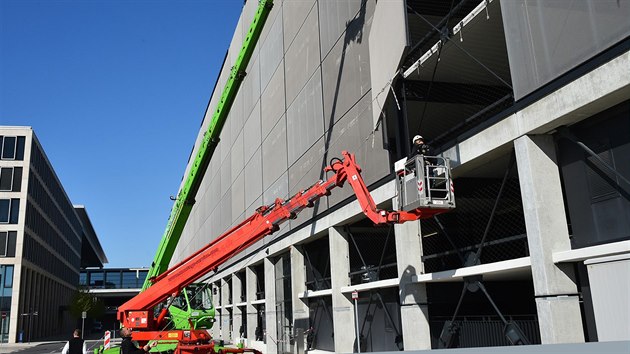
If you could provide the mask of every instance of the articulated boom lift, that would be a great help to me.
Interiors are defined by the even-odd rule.
[[[179,343],[174,353],[215,353],[214,344],[206,330],[196,329],[191,325],[191,330],[161,330],[167,323],[168,309],[171,303],[184,288],[219,266],[236,254],[262,238],[278,230],[281,223],[294,218],[302,210],[313,205],[321,197],[329,195],[332,189],[343,186],[346,181],[351,185],[364,214],[377,225],[400,223],[431,217],[436,214],[449,211],[455,204],[445,205],[427,203],[418,208],[404,211],[387,211],[378,209],[360,174],[361,170],[355,161],[354,155],[344,151],[343,160],[336,158],[323,170],[335,173],[324,181],[319,181],[307,189],[299,192],[288,200],[276,199],[273,204],[261,207],[251,216],[229,230],[206,246],[158,276],[151,279],[154,284],[118,308],[118,318],[123,326],[137,330],[133,332],[133,339],[143,343],[152,340],[175,340]],[[252,349],[222,348],[221,352],[228,353],[259,352]],[[154,308],[165,301],[167,301],[157,317],[154,316]],[[450,176],[445,185],[450,184]]]

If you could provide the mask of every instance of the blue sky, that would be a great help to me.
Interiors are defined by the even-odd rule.
[[[148,266],[153,258],[165,227],[172,203],[168,195],[176,195],[195,138],[243,5],[242,0],[144,0],[60,1],[0,0],[0,125],[32,126],[73,204],[85,205],[108,258],[108,267],[129,267]]]

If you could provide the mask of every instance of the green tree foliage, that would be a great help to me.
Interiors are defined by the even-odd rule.
[[[74,317],[81,318],[82,312],[86,310],[88,318],[98,319],[102,318],[105,311],[105,307],[103,302],[99,299],[91,294],[84,288],[78,288],[73,297],[72,301],[70,305],[70,312]]]

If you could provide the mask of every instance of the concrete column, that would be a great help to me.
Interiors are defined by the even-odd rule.
[[[304,333],[309,327],[309,312],[308,303],[299,298],[299,295],[306,293],[307,289],[306,284],[306,269],[304,259],[303,248],[300,246],[294,246],[290,248],[291,266],[291,279],[292,297],[293,319],[293,330],[296,340],[296,348],[301,348],[303,351],[306,347],[306,337]],[[299,339],[301,343],[297,342]],[[297,352],[302,352],[298,350]]]
[[[354,351],[354,344],[356,337],[354,307],[352,300],[347,296],[341,292],[341,288],[347,286],[351,285],[349,274],[350,270],[349,249],[348,236],[332,226],[329,230],[329,237],[331,268],[332,303],[333,309],[333,326],[335,334],[334,338],[335,352],[349,353]]]
[[[265,258],[264,262],[265,282],[265,307],[266,337],[266,353],[276,353],[278,348],[277,343],[277,330],[276,307],[275,271],[274,268],[274,264],[270,258]]]
[[[425,283],[412,283],[413,276],[424,273],[424,267],[421,257],[423,253],[420,226],[420,221],[394,225],[398,275],[400,280],[399,285],[399,291],[401,306],[401,315],[402,331],[405,350],[431,350],[431,339],[429,326],[428,303]],[[397,205],[396,200],[393,205]]]
[[[554,143],[552,136],[546,135],[520,137],[514,141],[528,242],[542,344],[585,342],[578,296],[572,267],[559,267],[552,262],[553,252],[571,250],[570,244]]]
[[[243,325],[242,308],[236,305],[242,302],[241,297],[241,293],[242,287],[241,280],[235,272],[232,276],[232,299],[233,305],[232,309],[233,313],[233,320],[232,337],[235,342],[241,337],[240,333],[242,325]]]
[[[257,324],[257,311],[256,307],[251,303],[257,299],[256,293],[257,291],[257,275],[252,267],[245,267],[246,277],[245,281],[246,291],[246,300],[247,304],[246,306],[247,326],[246,331],[248,342],[250,343],[255,340],[255,331]]]
[[[221,307],[220,296],[220,282],[212,282],[211,286],[212,292],[211,297],[212,295],[212,303],[215,308],[215,322],[211,329],[211,336],[214,338],[221,338],[220,325],[221,321],[220,314],[222,310],[216,309],[216,307]]]
[[[228,307],[230,304],[229,300],[230,294],[230,289],[227,281],[224,277],[221,280],[221,304],[222,308],[221,315],[221,331],[220,338],[226,341],[230,341],[231,337],[230,321],[230,317]]]

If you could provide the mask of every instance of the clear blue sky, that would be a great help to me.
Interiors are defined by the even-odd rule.
[[[129,267],[148,266],[153,258],[166,225],[172,204],[168,195],[176,195],[195,138],[243,5],[243,0],[144,0],[58,1],[0,0],[0,125],[32,126],[73,204],[85,205],[109,261],[108,267]]]

